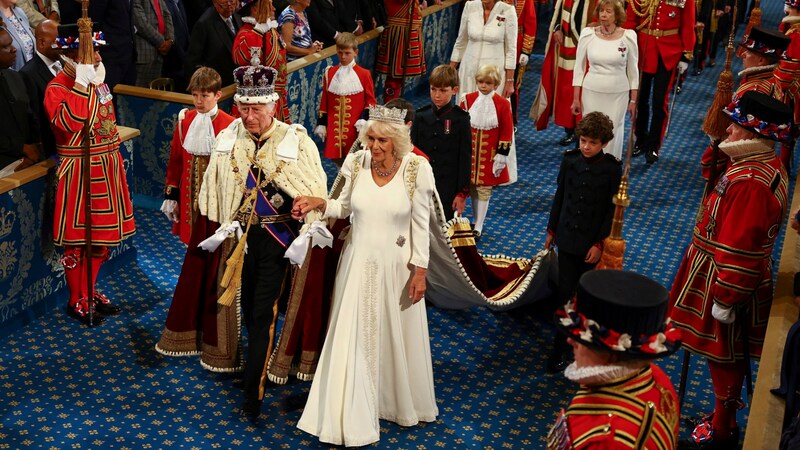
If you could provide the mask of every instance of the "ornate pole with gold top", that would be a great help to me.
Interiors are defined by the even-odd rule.
[[[86,273],[88,290],[87,295],[89,326],[94,326],[94,285],[92,277],[93,267],[93,261],[92,254],[93,250],[92,231],[93,225],[91,199],[91,157],[90,152],[92,127],[94,120],[94,116],[90,113],[85,120],[83,128],[83,142],[82,169],[83,199],[85,219],[85,249]],[[92,22],[88,15],[89,0],[81,0],[82,17],[77,20],[79,32],[79,41],[77,64],[94,64],[94,52],[92,34]],[[86,89],[94,89],[91,83]],[[87,110],[92,111],[91,105]]]
[[[628,184],[634,137],[634,125],[632,125],[628,138],[624,171],[622,176],[617,194],[613,197],[612,201],[615,205],[615,209],[610,233],[608,237],[604,240],[601,258],[596,268],[599,269],[607,269],[622,270],[626,244],[622,234],[625,208],[630,205],[631,200],[628,194]],[[635,115],[631,120],[635,125]]]

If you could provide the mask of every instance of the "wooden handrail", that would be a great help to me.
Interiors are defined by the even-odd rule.
[[[47,159],[12,174],[4,178],[0,178],[0,194],[6,193],[25,184],[37,179],[46,176],[50,169],[55,168],[55,162],[51,159]],[[118,130],[120,135],[120,143],[140,135],[140,130],[134,128],[118,126]]]

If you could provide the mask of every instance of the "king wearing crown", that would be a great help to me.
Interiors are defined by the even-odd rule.
[[[227,236],[241,235],[239,245],[227,263],[229,269],[233,267],[229,288],[235,293],[239,278],[241,282],[241,308],[249,338],[244,376],[244,401],[241,412],[250,417],[259,416],[266,377],[265,368],[274,338],[277,304],[288,288],[290,267],[283,254],[300,231],[304,231],[291,216],[292,200],[299,196],[325,196],[327,187],[325,175],[316,146],[301,125],[288,125],[273,118],[279,95],[275,91],[276,69],[257,65],[239,67],[233,73],[238,87],[234,98],[241,116],[217,136],[198,199],[200,213],[220,224],[217,243]],[[319,213],[305,218],[308,225],[320,217]],[[214,245],[203,243],[210,250],[217,249]]]

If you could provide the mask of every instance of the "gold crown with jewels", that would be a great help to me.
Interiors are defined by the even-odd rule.
[[[393,108],[377,105],[369,107],[369,120],[370,120],[394,123],[403,125],[406,123],[405,118],[407,113],[406,109]]]

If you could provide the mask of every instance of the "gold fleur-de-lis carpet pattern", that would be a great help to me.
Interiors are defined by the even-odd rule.
[[[60,311],[51,311],[43,318],[11,333],[0,345],[0,449],[42,448],[49,449],[269,449],[330,448],[295,428],[311,383],[292,380],[287,386],[268,385],[261,416],[254,424],[240,415],[241,383],[236,374],[217,374],[202,370],[197,357],[164,357],[153,349],[160,335],[186,248],[169,231],[169,224],[159,211],[136,209],[138,232],[133,239],[139,259],[98,282],[101,290],[124,308],[121,315],[96,328],[86,329]],[[437,422],[406,428],[381,420],[381,439],[376,448],[429,449],[441,448],[538,449],[560,408],[566,407],[577,387],[559,375],[545,375],[545,364],[555,330],[535,306],[498,314],[479,307],[457,312],[428,307],[436,394],[440,412]],[[669,287],[689,239],[702,188],[698,159],[708,141],[700,131],[701,120],[712,99],[721,64],[696,76],[689,76],[677,99],[670,130],[657,163],[648,167],[642,158],[633,160],[630,185],[631,206],[626,210],[624,236],[627,242],[626,269],[644,273]],[[542,57],[534,57],[524,83],[517,137],[520,179],[515,185],[495,189],[479,250],[485,253],[532,257],[542,246],[558,168],[564,149],[556,145],[563,132],[553,125],[538,134],[527,114],[537,86]],[[705,364],[693,357],[683,417],[693,417],[713,410],[713,397]],[[682,354],[658,361],[678,386]],[[417,107],[427,103],[426,91],[411,98]],[[764,4],[766,19],[779,16]],[[738,414],[739,424],[747,422],[747,409]],[[782,234],[774,256],[780,258]],[[683,426],[680,433],[685,438],[689,431]],[[332,180],[333,168],[325,162]]]

